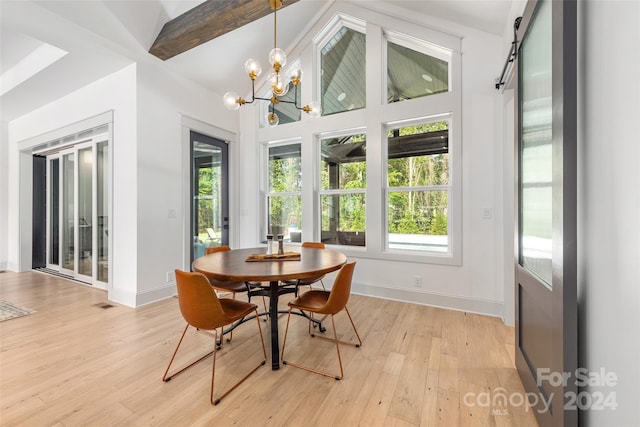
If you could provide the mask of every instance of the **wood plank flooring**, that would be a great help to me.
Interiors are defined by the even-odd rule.
[[[165,384],[161,379],[184,325],[176,297],[135,309],[113,303],[111,308],[100,308],[106,301],[106,292],[37,272],[0,274],[0,297],[38,312],[27,316],[0,322],[0,425],[5,426],[231,426],[537,426],[532,410],[517,403],[497,407],[496,393],[520,397],[524,392],[513,364],[514,331],[496,318],[362,296],[353,295],[348,305],[363,342],[362,348],[341,347],[345,377],[341,382],[287,366],[272,372],[269,362],[216,406],[209,405],[211,358],[199,363]],[[217,358],[216,389],[221,390],[260,358],[255,322],[249,322],[236,329],[231,343],[226,343]],[[338,371],[335,349],[331,343],[308,337],[306,320],[292,317],[287,345],[287,359],[333,371]],[[178,355],[177,366],[211,349],[212,336],[191,329]],[[340,339],[355,339],[345,314],[335,316]],[[269,345],[268,322],[261,322],[267,346]],[[282,342],[287,316],[279,317]]]

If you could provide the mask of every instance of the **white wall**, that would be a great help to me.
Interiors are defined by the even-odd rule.
[[[504,312],[504,276],[502,215],[503,207],[502,163],[503,159],[502,99],[493,86],[503,59],[501,38],[457,25],[450,25],[450,34],[443,34],[443,39],[459,36],[462,74],[462,182],[462,265],[444,265],[416,262],[393,261],[379,258],[368,258],[367,252],[347,247],[337,248],[359,260],[354,275],[354,291],[365,294],[488,314],[502,317]],[[240,135],[242,153],[246,168],[241,181],[242,245],[255,246],[260,242],[260,218],[252,214],[262,212],[262,199],[256,183],[261,181],[260,147],[263,142],[294,136],[302,138],[303,154],[303,201],[313,201],[312,181],[304,177],[313,166],[310,153],[315,142],[313,136],[319,126],[304,115],[301,123],[286,125],[291,129],[295,127],[294,135],[283,126],[273,129],[258,129],[254,107],[245,107],[241,111],[241,129],[248,130]],[[430,29],[356,7],[341,5],[349,13],[372,24],[368,29],[376,29],[375,25],[405,33],[428,34]],[[332,121],[335,130],[349,128],[359,121],[363,124],[382,122],[378,106],[358,111],[326,117],[317,120]],[[302,102],[307,103],[311,98],[313,53],[310,41],[313,33],[303,39],[289,56],[293,59],[299,53],[304,71]],[[303,234],[309,236],[313,219],[312,215],[303,215]],[[368,148],[380,143],[372,130],[368,137]],[[368,173],[368,188],[377,191],[374,183],[379,181]],[[413,276],[421,276],[423,281],[422,289],[413,286]],[[483,219],[484,208],[491,209],[492,219]],[[397,105],[398,109],[410,108],[408,101]],[[367,51],[367,64],[380,62],[369,60],[373,57]],[[422,111],[413,111],[414,116],[419,116]],[[376,236],[367,235],[369,243]],[[330,9],[327,18],[335,11]],[[374,32],[366,37],[376,37]],[[373,86],[368,83],[367,91]]]
[[[238,128],[237,116],[223,106],[222,97],[193,83],[170,74],[150,63],[138,65],[138,176],[137,187],[138,199],[137,240],[139,245],[136,305],[147,303],[175,293],[175,281],[167,281],[167,274],[177,268],[190,269],[186,242],[190,242],[188,227],[190,218],[189,201],[189,140],[183,131],[183,117],[188,117],[214,126],[215,122],[223,124],[219,132],[203,130],[198,131],[223,139],[226,132],[236,133]],[[170,218],[169,210],[176,210],[175,218]],[[237,169],[237,161],[229,166],[233,170]],[[236,158],[231,155],[230,163]]]
[[[28,140],[44,134],[53,134],[57,130],[109,111],[113,111],[113,162],[115,171],[113,178],[113,202],[115,214],[112,223],[113,246],[112,250],[113,268],[109,295],[112,300],[131,305],[131,301],[122,297],[136,290],[136,273],[137,241],[126,236],[135,235],[137,211],[135,182],[136,158],[136,65],[131,65],[81,89],[42,107],[9,123],[9,180],[17,184],[9,187],[9,223],[8,262],[10,270],[21,271],[30,269],[30,261],[25,262],[24,257],[31,249],[30,221],[30,187],[19,179],[23,174],[29,175],[25,162],[20,160],[20,151],[24,149],[23,156],[30,157],[30,150],[24,145]]]
[[[580,424],[586,426],[636,426],[640,419],[640,411],[638,387],[640,383],[640,337],[637,329],[640,324],[640,167],[640,132],[637,127],[640,116],[640,28],[640,2],[587,1],[579,3],[579,216],[579,248],[578,305],[579,317],[579,365],[597,373],[602,368],[617,375],[617,384],[612,387],[587,387],[586,392],[614,393],[618,404],[617,409],[593,410],[581,413]]]
[[[225,109],[221,101],[221,96],[163,70],[152,61],[134,64],[9,123],[9,134],[11,162],[10,175],[17,183],[19,174],[30,175],[28,170],[19,167],[18,152],[25,149],[23,141],[57,130],[106,111],[113,111],[113,215],[110,233],[113,239],[111,284],[109,290],[109,299],[130,306],[138,306],[175,294],[175,282],[167,279],[166,273],[178,268],[188,269],[187,234],[189,215],[188,175],[189,163],[189,141],[184,132],[184,116],[210,124],[203,132],[226,139],[237,130],[237,116]],[[31,200],[17,185],[9,188],[9,229],[29,231],[30,225],[25,218]],[[30,269],[30,262],[23,262],[31,247],[30,234],[15,232],[9,235],[9,267],[17,271]],[[214,127],[213,122],[224,123],[225,130]],[[175,218],[169,218],[169,210],[176,210]],[[25,184],[23,190],[28,190],[29,185]],[[31,151],[26,151],[27,161]]]

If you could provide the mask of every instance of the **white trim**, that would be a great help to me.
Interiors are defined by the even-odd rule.
[[[388,46],[386,42],[390,42],[418,52],[444,61],[448,63],[451,61],[452,49],[446,48],[430,42],[415,37],[407,34],[398,32],[393,30],[383,29],[383,38],[385,41],[383,49]]]
[[[362,33],[366,35],[366,28],[367,22],[364,20],[339,12],[338,12],[329,20],[313,39],[313,44],[315,44],[318,54],[319,54],[323,47],[325,45],[333,38],[342,27],[346,27],[355,31]]]
[[[89,118],[88,118],[34,137],[28,138],[17,143],[18,150],[22,151],[30,149],[36,154],[45,150],[47,146],[52,147],[57,146],[64,147],[69,142],[78,143],[78,136],[86,138],[88,131],[113,123],[113,109]],[[38,146],[45,144],[42,148]],[[67,138],[71,136],[71,141]]]
[[[115,288],[117,287],[112,288],[109,294],[109,300],[122,304],[129,307],[135,308],[169,298],[177,294],[175,283],[169,283],[157,288],[140,292],[135,292],[127,289]]]
[[[487,300],[462,296],[433,292],[417,291],[406,289],[392,288],[387,285],[368,283],[361,283],[353,282],[351,291],[355,294],[403,302],[436,307],[450,310],[454,310],[497,317],[503,319],[503,305],[502,301]]]
[[[146,291],[136,293],[135,298],[136,303],[135,308],[152,303],[169,298],[173,296],[177,295],[177,290],[175,284],[171,283],[158,288]]]
[[[226,142],[228,147],[228,162],[229,218],[238,218],[239,214],[237,193],[235,189],[238,185],[237,170],[235,158],[239,152],[238,143],[238,135],[235,133],[181,113],[181,131],[182,139],[181,150],[182,180],[180,199],[182,203],[182,234],[183,250],[182,269],[190,272],[190,257],[192,240],[190,228],[191,222],[191,201],[190,197],[191,169],[190,135],[191,131]],[[230,224],[229,231],[229,243],[231,247],[235,246],[239,238],[239,232],[236,224]]]
[[[230,145],[238,140],[236,133],[227,130],[191,117],[183,114],[181,114],[181,126],[202,134],[226,141]]]

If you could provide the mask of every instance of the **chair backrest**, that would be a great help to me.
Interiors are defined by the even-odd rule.
[[[353,273],[356,262],[355,260],[351,260],[342,266],[335,279],[327,302],[323,308],[323,312],[333,314],[337,313],[345,307],[349,299]]]
[[[302,243],[301,247],[312,248],[325,249],[325,244],[321,242],[316,242],[306,241]]]
[[[205,248],[205,254],[207,255],[213,253],[225,251],[229,251],[230,249],[230,247],[226,245],[221,246],[209,247]]]
[[[208,279],[204,274],[196,272],[186,272],[176,269],[175,271],[180,311],[185,320],[194,327],[205,330],[211,330],[225,325],[229,323],[218,298]]]

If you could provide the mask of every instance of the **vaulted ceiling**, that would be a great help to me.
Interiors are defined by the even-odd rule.
[[[155,62],[220,94],[230,89],[241,91],[247,85],[242,66],[247,57],[255,57],[266,63],[266,55],[273,43],[273,22],[267,0],[210,0],[203,5],[200,0],[147,0],[143,1],[75,0],[44,1],[0,1],[0,114],[3,121],[9,121],[73,91],[134,62]],[[507,19],[513,0],[424,0],[414,1],[392,0],[298,0],[289,5],[278,11],[278,45],[286,50],[294,47],[331,5],[337,2],[352,3],[398,17],[409,16],[415,22],[440,19],[499,35],[508,27]],[[193,27],[201,32],[182,35],[183,47],[191,43],[195,46],[163,61],[149,52],[165,24],[189,11],[192,15]],[[212,26],[222,25],[224,29],[217,37],[207,41]],[[197,13],[208,14],[213,10],[219,11],[213,20]],[[249,9],[238,18],[237,9],[243,6]]]

